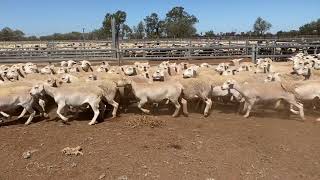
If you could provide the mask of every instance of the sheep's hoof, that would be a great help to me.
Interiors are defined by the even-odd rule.
[[[64,117],[60,118],[65,122],[69,121],[68,120],[68,118]]]
[[[187,117],[189,116],[188,113],[183,113],[184,116]]]
[[[209,115],[207,112],[205,115],[204,113],[204,117],[208,117]]]
[[[245,115],[242,117],[247,118],[249,117],[249,115]]]
[[[95,122],[89,122],[88,125],[95,125],[97,123]]]

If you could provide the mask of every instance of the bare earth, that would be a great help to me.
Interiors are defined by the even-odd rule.
[[[320,179],[320,124],[314,121],[317,116],[308,116],[305,122],[300,121],[294,114],[289,118],[281,112],[270,111],[266,112],[256,111],[248,120],[237,114],[233,108],[228,106],[218,107],[214,109],[209,117],[205,118],[197,113],[192,113],[187,117],[172,118],[169,111],[154,115],[142,115],[138,113],[130,112],[112,120],[108,119],[94,126],[87,126],[92,113],[82,114],[80,120],[70,121],[69,125],[64,125],[58,120],[39,120],[28,126],[24,126],[22,121],[4,124],[0,129],[0,179],[24,180],[29,179],[75,179],[79,180],[98,179],[202,179],[206,180],[233,179]],[[66,147],[76,147],[81,146],[83,155],[65,155],[60,151]],[[22,155],[27,151],[31,151],[29,158],[25,159]]]

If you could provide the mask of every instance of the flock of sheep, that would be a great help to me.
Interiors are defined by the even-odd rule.
[[[64,121],[68,120],[67,113],[85,111],[91,108],[94,115],[89,125],[96,124],[98,118],[103,118],[108,105],[112,105],[112,117],[116,117],[120,110],[117,108],[126,109],[135,104],[144,113],[150,113],[150,108],[169,107],[172,103],[175,109],[173,114],[174,118],[181,113],[187,117],[189,108],[201,109],[204,116],[209,116],[213,103],[232,103],[239,106],[239,113],[244,113],[244,117],[249,117],[251,111],[254,107],[271,108],[277,109],[284,108],[289,112],[298,115],[304,121],[304,107],[317,108],[316,104],[320,96],[320,54],[316,56],[298,53],[287,62],[277,63],[268,58],[258,59],[256,63],[244,62],[240,59],[235,59],[228,63],[222,63],[215,65],[204,63],[197,65],[186,62],[176,63],[165,61],[156,66],[150,66],[149,63],[136,62],[132,65],[112,66],[107,62],[103,62],[99,65],[92,66],[88,61],[76,62],[72,60],[62,61],[59,65],[49,64],[41,68],[32,63],[5,65],[0,65],[0,114],[6,118],[10,118],[10,113],[22,106],[23,109],[18,119],[29,113],[29,117],[25,124],[30,124],[37,112],[43,117],[47,117],[50,103],[57,103],[57,115]]]

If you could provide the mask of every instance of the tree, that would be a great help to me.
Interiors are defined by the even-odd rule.
[[[214,37],[215,35],[213,30],[212,30],[205,32],[205,35],[203,36],[208,37]]]
[[[120,33],[122,38],[127,38],[131,37],[132,31],[132,30],[128,25],[124,24],[121,29],[121,33]]]
[[[300,33],[306,35],[320,35],[320,19],[319,19],[315,21],[313,21],[304,25],[299,28]]]
[[[102,28],[104,35],[105,38],[111,37],[112,35],[112,33],[111,20],[113,16],[115,20],[115,24],[116,36],[119,37],[119,35],[121,28],[126,20],[127,15],[126,12],[118,10],[117,12],[112,14],[108,13],[106,15],[104,19],[102,24],[103,24]]]
[[[194,26],[198,21],[198,19],[193,15],[191,15],[185,11],[183,7],[174,7],[173,9],[169,11],[166,15],[165,24],[166,28],[166,32],[169,37],[183,38],[190,37],[196,34],[196,30]]]
[[[0,41],[15,41],[24,40],[25,36],[24,38],[25,34],[20,30],[14,30],[8,27],[3,28],[0,32]]]
[[[132,33],[133,38],[138,39],[143,39],[145,36],[145,27],[142,21],[137,24],[139,25],[133,27],[133,35]]]
[[[145,20],[144,18],[145,26],[145,31],[148,38],[158,38],[162,36],[164,31],[164,21],[160,20],[158,16],[158,14],[154,13],[153,12],[150,16],[146,16]]]
[[[262,35],[266,33],[272,26],[272,24],[265,20],[260,17],[258,17],[255,22],[253,27],[253,31],[258,35]]]

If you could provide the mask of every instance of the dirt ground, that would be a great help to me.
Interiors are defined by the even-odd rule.
[[[102,122],[91,127],[87,124],[91,116],[90,112],[80,117],[81,120],[72,120],[67,124],[63,124],[58,120],[39,120],[28,126],[23,125],[24,120],[7,123],[0,127],[0,180],[11,179],[15,180],[72,179],[82,180],[97,179],[196,179],[212,180],[227,179],[233,180],[244,179],[320,179],[320,123],[315,122],[316,116],[308,116],[305,122],[300,121],[294,114],[288,118],[280,112],[270,111],[255,111],[250,118],[246,119],[235,113],[235,109],[231,106],[216,106],[209,117],[205,118],[200,113],[192,113],[187,117],[172,118],[168,112],[152,115],[143,115],[139,113],[129,112],[111,120],[107,118]],[[83,155],[66,155],[61,152],[66,147],[76,147],[81,146]],[[31,151],[28,156],[24,158],[26,151]]]

